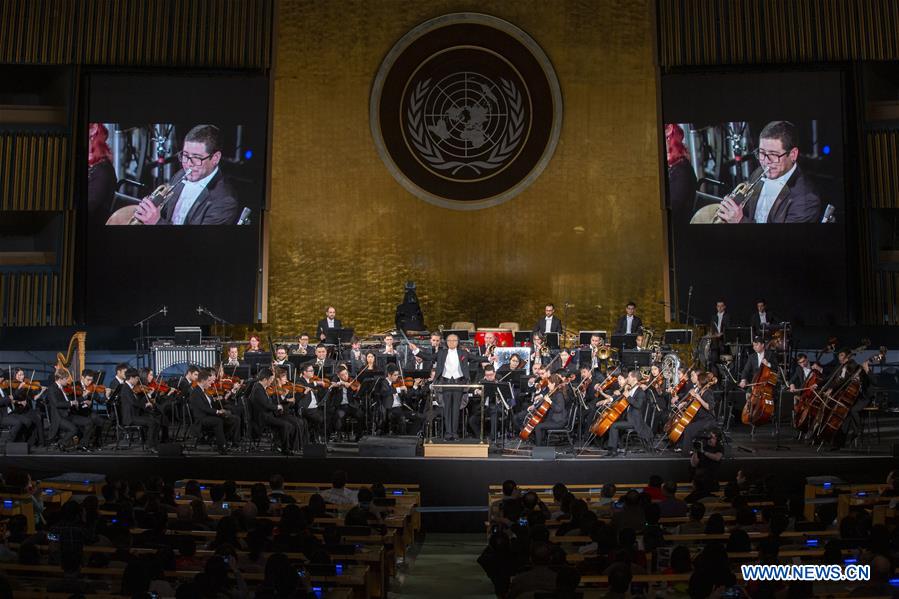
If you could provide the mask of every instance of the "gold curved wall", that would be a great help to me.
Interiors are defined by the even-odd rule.
[[[650,0],[536,1],[503,2],[281,1],[277,12],[271,189],[268,320],[276,336],[313,328],[326,304],[335,304],[345,323],[362,333],[390,328],[406,279],[416,280],[427,325],[432,328],[459,320],[472,320],[479,326],[495,326],[501,321],[517,321],[528,327],[541,315],[545,301],[553,301],[567,327],[609,326],[628,299],[636,299],[647,323],[661,325],[665,259],[660,191],[654,46],[653,4]],[[385,54],[406,31],[429,18],[459,10],[485,12],[511,21],[534,37],[553,62],[561,84],[565,111],[561,138],[553,158],[540,178],[521,195],[499,206],[471,213],[431,206],[408,193],[393,179],[377,154],[370,134],[368,108],[371,82]]]

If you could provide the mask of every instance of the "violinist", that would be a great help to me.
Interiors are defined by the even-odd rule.
[[[125,378],[125,373],[129,366],[127,363],[118,363],[115,368],[115,374],[109,385],[107,385],[106,390],[108,398],[114,397],[114,395],[121,385],[124,384]]]
[[[699,402],[700,408],[686,427],[681,437],[679,449],[686,452],[691,450],[693,446],[693,441],[696,437],[713,429],[717,426],[717,420],[715,414],[717,403],[714,387],[717,381],[714,375],[709,372],[700,372],[695,375],[695,386],[690,391],[686,400],[690,401],[695,399]]]
[[[72,377],[67,369],[57,369],[54,374],[54,383],[49,387],[47,400],[50,417],[50,437],[53,438],[59,432],[60,436],[57,446],[60,451],[69,451],[68,444],[77,436],[79,440],[78,450],[88,451],[84,444],[84,440],[93,436],[94,423],[91,419],[77,415],[73,410],[80,404],[72,386]]]
[[[641,440],[647,443],[651,442],[652,434],[644,419],[644,411],[646,407],[646,394],[639,383],[640,377],[639,372],[631,369],[627,374],[621,394],[627,398],[628,407],[624,421],[620,418],[612,424],[609,430],[607,446],[607,455],[614,455],[621,450],[620,445],[620,430],[636,430]]]
[[[343,328],[340,320],[336,318],[336,309],[332,306],[327,306],[326,311],[325,318],[319,321],[317,329],[318,336],[321,341],[325,340],[327,336],[327,332],[330,330]]]
[[[155,374],[152,369],[146,368],[139,369],[140,384],[144,388],[146,397],[150,400],[155,408],[161,416],[161,442],[166,443],[169,438],[168,428],[171,423],[171,417],[173,413],[174,402],[172,400],[172,395],[176,389],[169,388],[155,378]]]
[[[481,412],[485,410],[484,415],[485,425],[489,425],[490,439],[496,440],[499,415],[500,400],[498,396],[496,373],[493,366],[488,364],[484,368],[483,378],[478,382],[486,387],[482,389],[476,389],[473,394],[474,400],[471,404],[470,414],[468,420],[468,427],[474,437],[479,437],[481,433]]]
[[[21,432],[27,436],[29,449],[33,449],[38,443],[43,446],[43,426],[38,412],[30,408],[30,404],[27,400],[19,401],[14,401],[14,392],[5,371],[0,370],[0,424],[9,427],[9,441],[16,442]]]
[[[95,402],[99,404],[105,404],[107,399],[104,393],[96,392],[94,382],[97,376],[93,370],[83,370],[79,382],[75,384],[75,396],[79,404],[71,410],[72,414],[91,421],[91,433],[86,432],[81,443],[89,448],[99,448],[101,443],[104,420],[93,408]]]
[[[227,441],[236,442],[239,429],[238,421],[226,410],[211,397],[208,390],[214,379],[212,373],[204,370],[200,372],[197,378],[197,386],[193,388],[189,400],[190,409],[194,422],[194,428],[193,433],[199,436],[202,431],[211,431],[215,434],[216,448],[220,454],[224,455],[228,453]]]
[[[359,405],[359,399],[357,395],[359,387],[358,381],[353,381],[350,377],[350,371],[346,365],[341,364],[337,370],[337,376],[328,391],[327,404],[330,408],[329,417],[334,424],[333,429],[337,434],[343,432],[346,419],[351,418],[358,421],[362,421],[362,411]],[[361,429],[357,434],[357,440],[361,434]]]
[[[240,440],[241,434],[244,429],[244,423],[247,418],[244,405],[237,400],[241,394],[243,382],[235,376],[226,376],[223,364],[220,364],[216,372],[214,372],[213,381],[214,390],[218,396],[219,403],[224,409],[230,413],[232,418],[236,419],[234,425],[237,431],[237,439]]]
[[[381,400],[384,411],[386,415],[384,433],[389,434],[391,424],[398,434],[405,435],[409,432],[417,435],[421,430],[422,420],[419,414],[412,406],[413,402],[419,398],[422,380],[417,378],[412,385],[412,389],[407,389],[405,382],[401,379],[399,368],[393,364],[388,364],[386,368],[386,378],[380,381],[374,392]]]
[[[538,407],[548,398],[552,401],[549,410],[540,423],[533,427],[532,435],[537,445],[546,445],[548,430],[565,428],[567,421],[567,411],[564,400],[561,394],[562,378],[557,374],[552,374],[545,381],[545,386],[541,386],[535,396],[532,406],[528,409],[525,424],[534,411]]]
[[[177,381],[176,387],[181,398],[188,399],[192,391],[192,388],[197,380],[200,370],[198,366],[192,364],[187,367],[185,374]]]
[[[41,411],[38,405],[48,389],[36,381],[27,380],[23,369],[17,368],[14,372],[14,379],[12,384],[13,406],[13,412],[34,427],[33,435],[37,435],[37,441],[40,446],[47,446],[46,442]]]
[[[139,370],[129,367],[125,372],[125,383],[120,387],[119,400],[121,424],[125,426],[139,426],[147,428],[146,442],[149,452],[157,453],[158,436],[162,416],[154,408],[153,404],[146,395],[139,383]]]
[[[253,405],[258,424],[269,427],[273,432],[277,450],[287,455],[291,454],[293,448],[298,448],[304,428],[302,421],[286,411],[281,403],[277,392],[268,393],[275,380],[275,375],[270,368],[262,368],[257,376],[257,380],[251,389],[249,402]]]
[[[322,432],[324,423],[324,382],[315,376],[315,367],[308,363],[303,366],[302,375],[297,381],[297,385],[307,389],[301,396],[296,398],[296,405],[298,413],[303,419],[310,432],[310,438],[314,432]]]
[[[670,397],[665,386],[665,379],[662,373],[661,363],[653,362],[650,367],[650,374],[649,383],[646,388],[647,396],[651,403],[652,408],[660,412],[660,417],[656,420],[660,423],[664,422],[670,400]]]

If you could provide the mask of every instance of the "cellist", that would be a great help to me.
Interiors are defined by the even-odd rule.
[[[628,406],[625,418],[620,418],[612,424],[609,430],[607,449],[607,455],[614,456],[619,450],[619,431],[634,429],[645,443],[651,442],[652,437],[651,432],[644,419],[644,412],[646,401],[646,392],[639,383],[641,374],[636,370],[629,370],[621,394],[627,397]]]
[[[740,388],[745,388],[755,379],[756,375],[761,368],[763,364],[768,366],[771,370],[776,371],[777,367],[776,352],[767,348],[763,338],[758,336],[753,339],[752,345],[753,351],[748,357],[744,366],[739,384]]]
[[[547,397],[552,401],[549,410],[544,417],[533,429],[532,434],[536,445],[546,445],[548,430],[565,428],[567,421],[567,412],[564,399],[561,394],[562,380],[558,374],[552,374],[546,381],[546,387],[541,387],[535,396],[533,406],[539,407]],[[525,426],[533,411],[529,409],[525,418]]]
[[[681,437],[680,446],[681,451],[690,451],[695,437],[716,427],[717,423],[715,412],[717,402],[713,388],[717,380],[711,372],[701,372],[695,376],[696,386],[689,391],[687,400],[696,400],[701,406],[685,429]]]
[[[812,372],[817,372],[818,376],[824,371],[818,362],[812,364],[805,353],[799,353],[796,357],[796,364],[794,369],[789,378],[789,391],[793,396],[793,415],[794,413],[793,425],[796,426],[796,417],[800,408],[802,392],[806,389],[817,390],[818,383],[808,384],[811,379]]]

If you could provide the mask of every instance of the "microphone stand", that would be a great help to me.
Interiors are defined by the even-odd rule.
[[[208,316],[214,320],[218,324],[223,326],[227,326],[231,324],[231,323],[213,313],[204,306],[200,305],[197,309],[198,314],[204,314]]]
[[[151,320],[160,314],[167,314],[167,307],[164,306],[133,325],[139,329],[138,336],[135,340],[136,346],[135,357],[135,361],[139,369],[141,366],[141,356],[146,354],[147,350],[145,342],[147,337],[149,336],[149,321]],[[146,324],[147,334],[144,334],[144,328]]]
[[[780,425],[782,414],[782,405],[783,394],[786,386],[785,383],[789,380],[783,367],[779,365],[778,369],[780,373],[779,391],[777,394],[777,399],[774,430],[775,442],[774,450],[778,451],[782,449],[789,450],[792,448],[780,444]]]

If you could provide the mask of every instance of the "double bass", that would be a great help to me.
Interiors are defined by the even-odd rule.
[[[700,389],[691,389],[688,394],[694,397],[689,401],[684,401],[674,412],[664,428],[664,432],[671,444],[675,444],[679,442],[685,429],[692,421],[698,412],[702,409],[702,405],[699,400],[704,393],[719,381],[714,375],[709,375],[709,379],[705,385]]]
[[[775,409],[774,391],[778,381],[778,374],[767,363],[763,363],[753,379],[750,395],[744,406],[741,418],[742,423],[754,427],[769,423],[773,416]]]

